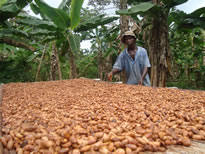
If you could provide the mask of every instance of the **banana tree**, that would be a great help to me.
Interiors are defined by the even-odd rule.
[[[69,59],[70,65],[70,78],[73,78],[77,77],[76,70],[75,61],[75,57],[72,52],[75,50],[79,50],[79,43],[76,43],[76,39],[79,39],[75,37],[74,38],[71,31],[78,25],[80,18],[80,10],[82,6],[84,0],[72,0],[62,1],[58,8],[55,8],[51,7],[47,4],[41,0],[35,0],[35,3],[31,3],[31,7],[35,14],[40,14],[43,19],[43,21],[48,21],[54,24],[56,28],[54,32],[59,34],[57,35],[52,35],[52,37],[47,39],[46,41],[48,41],[57,39],[62,38],[64,43],[66,39],[69,43],[69,47],[68,52],[70,56],[70,61]],[[53,62],[52,63],[51,68],[53,68],[51,72],[53,74],[50,76],[54,79],[55,75],[56,77],[56,72],[54,68],[60,64],[58,60],[58,56],[55,43],[53,41],[53,51],[52,58]],[[49,31],[51,30],[49,29],[45,29]],[[72,44],[70,38],[72,38]]]
[[[79,51],[80,45],[80,40],[79,35],[74,34],[77,32],[84,31],[97,27],[99,25],[105,24],[117,19],[119,18],[114,17],[105,17],[101,15],[96,17],[92,19],[87,20],[80,25],[76,28],[80,18],[80,10],[83,4],[83,0],[78,1],[76,0],[66,0],[61,3],[58,8],[53,8],[48,5],[42,0],[35,0],[35,3],[31,3],[31,7],[34,13],[41,15],[42,19],[36,18],[28,15],[17,10],[15,15],[13,13],[11,17],[18,15],[15,21],[18,25],[23,25],[29,27],[25,32],[21,29],[17,29],[17,27],[12,27],[12,30],[7,23],[3,24],[0,25],[2,27],[0,37],[10,36],[15,34],[18,39],[20,35],[24,40],[34,40],[31,42],[35,43],[39,42],[43,43],[47,43],[56,40],[57,40],[59,45],[61,41],[61,46],[67,46],[63,44],[68,44],[67,50],[69,54],[70,72],[70,78],[74,78],[77,77],[77,73],[75,61],[75,52]],[[36,49],[24,42],[30,42],[28,41],[22,41],[15,43],[9,40],[8,42],[12,45],[25,48],[36,52]],[[5,9],[3,6],[8,3],[3,4],[1,3],[3,10],[0,14],[3,17],[5,13]],[[14,6],[17,6],[20,1],[12,1]],[[1,18],[3,22],[8,18]],[[3,40],[5,44],[5,39],[0,39],[1,41]],[[6,24],[8,25],[5,29]],[[73,31],[75,28],[76,32]],[[23,1],[20,2],[23,3]]]
[[[205,8],[201,8],[189,14],[185,14],[184,12],[180,11],[175,11],[171,12],[169,18],[173,18],[176,19],[172,21],[172,25],[170,29],[170,42],[172,49],[173,47],[172,54],[174,58],[174,61],[176,64],[179,78],[184,79],[182,80],[186,81],[186,85],[193,86],[191,87],[195,86],[198,88],[203,84],[200,84],[205,82],[205,80],[203,80],[202,76],[204,76],[205,70],[203,64],[204,39],[204,33],[203,35],[204,29],[204,22],[203,18],[205,10]],[[195,81],[194,83],[193,85],[193,81]]]
[[[119,41],[117,38],[119,34],[119,26],[116,25],[112,27],[106,26],[101,26],[101,28],[99,29],[95,29],[89,33],[89,37],[91,40],[91,49],[92,53],[95,57],[96,58],[89,62],[92,64],[94,60],[96,61],[98,69],[98,76],[101,80],[105,80],[106,78],[106,74],[108,74],[112,68],[112,64],[113,64],[112,58],[113,56],[117,56],[118,51],[118,47]]]
[[[152,67],[151,68],[151,82],[152,86],[156,86],[163,87],[165,86],[166,76],[167,70],[168,72],[167,65],[167,61],[169,61],[170,51],[168,27],[168,23],[167,21],[171,8],[184,3],[188,1],[186,0],[154,0],[151,2],[147,2],[146,0],[142,0],[138,3],[136,3],[140,1],[134,0],[130,0],[131,3],[134,4],[130,9],[122,10],[117,11],[116,13],[122,15],[122,14],[127,15],[129,15],[136,19],[137,15],[146,16],[146,19],[150,21],[151,23],[151,28],[150,30],[148,46],[149,46],[150,59]]]
[[[0,2],[0,43],[4,43],[9,45],[26,49],[31,51],[35,51],[36,49],[31,45],[27,43],[28,41],[28,35],[23,31],[17,27],[14,27],[12,18],[18,15],[26,5],[27,5],[33,0],[5,0]]]
[[[75,54],[80,50],[80,39],[79,35],[75,34],[77,32],[86,31],[89,29],[95,28],[99,25],[108,23],[113,21],[119,18],[115,17],[103,17],[103,15],[101,15],[85,21],[77,26],[79,22],[80,16],[80,11],[83,1],[72,0],[62,1],[58,8],[53,8],[48,5],[40,0],[35,0],[36,4],[32,3],[31,6],[32,10],[37,14],[40,14],[43,19],[43,22],[48,22],[48,21],[52,22],[55,26],[54,31],[53,29],[53,34],[51,33],[50,38],[47,38],[47,36],[45,41],[56,40],[58,40],[58,42],[61,42],[61,46],[67,46],[62,44],[67,44],[69,48],[67,49],[69,57],[70,69],[70,78],[75,78],[77,77],[76,60]],[[19,21],[21,23],[29,24],[29,21],[25,21],[28,19],[24,19]],[[46,29],[43,30],[51,31],[52,30],[44,28]],[[34,24],[38,24],[36,21]],[[42,26],[41,24],[41,28],[43,28]],[[34,32],[36,31],[32,32],[32,33],[36,33]],[[36,32],[37,34],[39,31]],[[44,35],[46,35],[45,32]],[[71,10],[70,12],[68,11]]]

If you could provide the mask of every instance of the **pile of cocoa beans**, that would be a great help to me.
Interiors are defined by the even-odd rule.
[[[41,153],[50,154],[64,154],[97,153],[110,154],[108,153],[121,154],[138,153],[144,151],[166,151],[169,145],[174,145],[191,146],[191,140],[205,140],[205,91],[197,91],[161,88],[157,88],[142,86],[119,84],[115,84],[107,82],[96,81],[88,79],[74,79],[72,80],[67,80],[47,82],[23,83],[12,83],[3,85],[3,93],[1,110],[2,116],[2,135],[0,140],[4,148],[4,153],[13,150],[20,154],[37,154]]]

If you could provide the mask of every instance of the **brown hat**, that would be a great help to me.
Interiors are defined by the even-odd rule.
[[[121,40],[124,44],[125,42],[125,36],[133,36],[136,40],[136,37],[133,31],[126,31],[122,36]]]

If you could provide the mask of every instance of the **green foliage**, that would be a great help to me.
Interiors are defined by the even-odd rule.
[[[85,22],[80,23],[76,29],[75,27],[75,32],[87,31],[88,30],[93,29],[101,25],[103,25],[113,22],[115,20],[120,19],[117,17],[104,17],[104,15],[100,15],[95,17],[94,17],[85,21]]]
[[[76,34],[68,33],[68,39],[70,47],[72,52],[79,52],[80,48],[80,36]]]
[[[84,0],[72,0],[71,5],[70,20],[71,18],[71,29],[75,29],[73,28],[77,27],[78,24],[80,20],[80,11],[82,7]]]
[[[28,38],[28,34],[25,32],[21,30],[9,28],[5,28],[5,29],[0,30],[0,37],[11,36],[12,37],[14,35],[18,35],[16,36]]]
[[[185,16],[181,23],[180,22],[179,28],[184,29],[192,29],[197,27],[201,27],[201,28],[205,29],[205,7],[201,7],[203,8],[200,8],[189,14]]]
[[[56,25],[49,21],[39,19],[39,18],[28,15],[24,13],[20,13],[18,16],[17,20],[16,21],[17,23],[28,26],[33,26],[35,28],[41,29],[45,29],[51,31],[60,31],[60,30]]]
[[[35,0],[35,1],[38,6],[40,11],[44,14],[59,27],[63,29],[64,29],[70,26],[70,18],[63,10],[56,8],[51,7],[47,4],[41,0]]]
[[[1,4],[0,7],[0,22],[2,23],[8,19],[16,16],[30,1],[28,0],[8,0],[5,2],[4,0]]]
[[[178,75],[176,79],[170,79],[168,83],[167,82],[168,86],[176,86],[180,88],[193,89],[203,89],[205,83],[205,79],[203,77],[205,74],[205,67],[203,64],[203,56],[204,44],[205,46],[204,40],[203,31],[199,28],[192,29],[191,31],[183,31],[175,29],[174,25],[170,30],[171,34],[172,34],[170,38],[171,42],[170,42],[173,59],[175,63],[175,67],[177,67]]]
[[[143,13],[149,10],[155,6],[153,3],[147,2],[143,2],[145,3],[140,3],[134,6],[129,9],[122,10],[116,11],[116,14],[125,15],[131,15],[136,14],[134,15],[138,14]]]
[[[91,54],[86,55],[88,54],[83,55],[85,54],[81,54],[79,57],[77,62],[78,72],[80,72],[79,77],[95,78],[97,78],[98,74],[98,67],[96,59],[96,54],[93,54],[89,53]]]
[[[178,5],[180,5],[188,1],[189,0],[162,0],[162,1],[166,6],[170,8],[174,7]]]
[[[127,3],[130,5],[135,5],[142,2],[151,2],[151,0],[127,0]]]
[[[178,5],[182,4],[188,1],[189,0],[161,0],[161,4],[165,5],[167,7],[171,8]],[[149,2],[151,2],[151,0],[128,0],[128,4],[131,5],[132,4],[136,5],[140,3]]]
[[[73,0],[63,0],[58,7],[60,9],[65,10],[63,11],[68,11],[71,4],[71,1]]]
[[[7,47],[5,49],[0,51],[0,57],[4,57],[4,61],[0,61],[0,83],[19,82],[30,82],[34,81],[35,74],[34,73],[35,65],[27,62],[27,58],[32,55],[32,53],[28,51],[24,50],[15,50],[15,48]]]
[[[0,9],[2,5],[8,1],[6,0],[1,0],[0,3]]]

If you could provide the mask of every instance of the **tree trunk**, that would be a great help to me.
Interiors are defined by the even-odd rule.
[[[120,18],[120,31],[121,29],[120,38],[121,38],[124,33],[129,30],[128,23],[129,23],[128,16],[125,15],[121,15]],[[120,9],[127,9],[127,0],[120,0]],[[121,74],[122,78],[122,82],[125,83],[126,81],[126,77],[124,69]],[[121,50],[122,43],[120,40],[120,45],[118,53],[120,54]]]
[[[59,80],[62,80],[62,75],[60,63],[59,57],[59,53],[57,49],[56,48],[57,54],[56,58],[57,57],[58,70]]]
[[[124,32],[128,30],[129,26],[128,28],[128,24],[129,20],[128,22],[128,16],[124,15],[121,15],[120,18],[120,28],[121,32],[120,35],[121,37],[123,33],[124,35]],[[127,0],[120,0],[120,9],[127,9]]]
[[[104,70],[106,75],[104,77],[105,82],[107,79],[107,75],[110,71],[111,69],[112,71],[112,63],[113,65],[112,56],[114,54],[110,54],[106,57],[105,61],[105,65],[104,63],[105,69]],[[111,48],[112,47],[112,43],[114,42],[110,42],[108,46],[108,48]]]
[[[75,56],[71,50],[70,48],[68,51],[69,57],[69,61],[70,71],[69,74],[70,72],[69,77],[71,79],[77,78],[77,72],[75,60]]]
[[[38,75],[40,71],[41,65],[44,58],[47,46],[47,43],[44,48],[43,53],[41,57],[40,61],[36,75],[36,82],[38,79]]]
[[[57,55],[57,51],[55,45],[55,40],[53,43],[52,50],[51,59],[51,63],[50,78],[52,80],[56,80],[56,74],[58,67]]]
[[[103,60],[102,51],[101,42],[98,38],[97,43],[98,41],[98,71],[100,79],[101,80],[103,80]]]
[[[36,49],[28,44],[26,44],[26,43],[14,40],[8,37],[4,37],[0,39],[0,43],[5,43],[12,46],[23,48],[27,50],[33,51],[33,53]]]
[[[167,24],[168,10],[167,13],[161,13],[161,14],[158,18],[154,18],[152,24],[153,26],[151,30],[150,40],[149,45],[150,49],[149,49],[151,54],[150,56],[151,66],[152,64],[151,71],[151,85],[155,87],[165,87],[166,78],[167,66],[167,62],[166,62],[168,54],[169,47],[168,32],[168,26]]]

